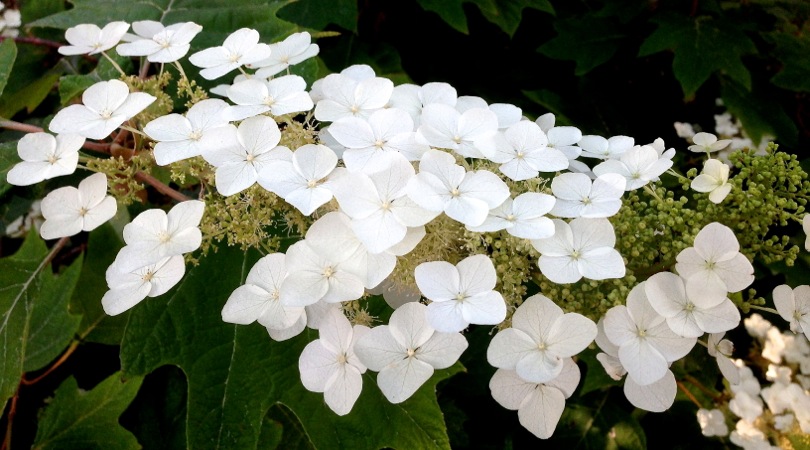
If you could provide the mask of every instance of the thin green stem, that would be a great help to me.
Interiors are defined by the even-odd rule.
[[[660,202],[664,202],[663,201],[657,194],[649,185],[645,185],[644,188],[645,191],[653,197]]]
[[[128,131],[134,134],[136,134],[144,137],[148,137],[145,133],[141,132],[141,131],[126,125],[121,125],[120,128]]]
[[[780,314],[776,309],[768,307],[764,307],[756,305],[749,305],[750,308],[771,313],[778,315],[780,315]]]
[[[120,73],[123,78],[127,75],[117,63],[108,55],[104,52],[102,51],[101,53],[114,67]]]

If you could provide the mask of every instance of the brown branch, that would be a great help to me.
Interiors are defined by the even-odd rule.
[[[191,200],[192,199],[163,183],[151,175],[144,172],[137,172],[133,178],[137,180],[150,185],[163,194],[168,196],[171,198],[180,202]]]
[[[7,120],[0,119],[0,128],[6,128],[6,129],[30,133],[45,132],[43,128],[28,124]],[[110,152],[110,143],[101,143],[84,141],[83,148],[97,152],[109,154]]]
[[[681,381],[676,381],[678,387],[699,409],[703,407],[702,406],[695,396],[689,391]]]
[[[40,381],[64,363],[72,354],[77,348],[79,344],[79,341],[73,341],[62,356],[49,367],[45,372],[33,379],[29,380],[24,375],[21,380],[21,384],[27,386],[35,384]]]
[[[41,46],[53,48],[58,48],[64,46],[66,44],[58,42],[35,37],[6,37],[0,36],[0,42],[6,39],[13,39],[17,43],[21,43]]]

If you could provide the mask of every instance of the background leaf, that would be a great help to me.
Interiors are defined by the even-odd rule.
[[[477,5],[486,19],[497,25],[510,36],[514,35],[521,21],[523,9],[528,8],[535,9],[553,14],[554,9],[548,0],[418,0],[419,4],[426,10],[437,13],[445,22],[457,30],[465,34],[469,33],[466,15],[463,8],[463,4],[468,2]]]
[[[558,20],[553,23],[558,35],[538,48],[539,52],[551,58],[562,60],[572,60],[576,62],[575,75],[580,76],[587,73],[611,59],[621,46],[620,43],[626,36],[624,29],[611,18],[591,16],[586,16]]]
[[[0,402],[4,403],[14,394],[23,372],[37,370],[59,354],[74,334],[80,318],[68,314],[66,299],[71,295],[76,283],[79,267],[77,262],[61,276],[53,275],[50,271],[50,266],[45,259],[49,252],[36,232],[31,232],[21,248],[13,256],[0,260],[0,332],[0,341],[4,350],[0,359]]]
[[[334,24],[346,30],[353,32],[357,32],[357,21],[358,9],[356,0],[298,0],[283,7],[277,12],[280,18],[308,28],[319,30],[325,30],[329,24]]]
[[[237,326],[221,322],[220,311],[228,296],[242,282],[257,256],[232,248],[221,248],[218,253],[209,255],[196,267],[190,269],[177,289],[165,297],[146,300],[133,310],[122,343],[121,357],[123,369],[128,374],[145,374],[164,364],[176,364],[185,372],[189,385],[187,431],[189,448],[256,448],[265,415],[273,404],[280,403],[289,408],[301,423],[307,440],[316,448],[328,448],[339,445],[345,448],[449,448],[441,412],[435,397],[435,384],[461,369],[458,365],[439,372],[408,401],[398,405],[389,404],[375,385],[375,376],[368,373],[363,376],[363,393],[349,416],[339,417],[324,405],[323,395],[306,391],[300,383],[297,362],[303,347],[318,335],[311,330],[291,340],[279,343],[271,341],[265,329],[259,325]]]
[[[798,144],[798,131],[794,123],[781,106],[777,100],[757,90],[748,92],[741,86],[733,82],[723,82],[721,91],[724,104],[732,114],[739,118],[745,130],[755,145],[759,145],[763,137],[768,136],[778,138],[779,142],[793,148]]]
[[[780,72],[775,75],[771,80],[776,86],[795,91],[810,92],[810,60],[807,56],[810,52],[810,31],[802,33],[792,34],[781,32],[775,32],[764,34],[767,40],[775,45],[774,53],[783,65]]]
[[[21,161],[17,153],[16,146],[17,142],[4,142],[0,144],[0,197],[13,187],[7,181],[7,174],[10,169],[19,162]]]
[[[78,449],[85,450],[120,450],[139,449],[140,446],[133,435],[118,424],[118,418],[135,396],[141,383],[141,378],[122,379],[121,374],[117,372],[89,391],[80,390],[75,379],[71,377],[64,381],[57,390],[52,403],[46,408],[40,421],[33,449],[38,450],[54,449],[65,450]]]
[[[644,56],[667,50],[674,50],[673,70],[675,77],[680,83],[686,98],[690,99],[712,74],[718,72],[724,73],[749,90],[751,89],[751,77],[747,68],[743,65],[742,56],[758,51],[750,38],[741,31],[739,25],[707,16],[692,18],[687,16],[671,14],[663,14],[650,19],[659,26],[643,43],[638,56]]]
[[[4,39],[0,45],[0,94],[1,96],[7,83],[17,55],[17,49],[13,39]]]

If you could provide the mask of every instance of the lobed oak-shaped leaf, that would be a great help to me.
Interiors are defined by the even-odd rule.
[[[608,61],[619,50],[621,41],[628,36],[615,19],[591,16],[564,19],[555,21],[554,27],[558,35],[538,48],[539,52],[551,58],[562,60],[572,60],[576,62],[575,75],[580,76],[585,74]]]
[[[185,372],[188,382],[187,447],[191,449],[225,448],[244,449],[257,448],[265,415],[274,405],[283,404],[298,418],[307,441],[315,448],[375,449],[384,447],[399,448],[450,448],[444,422],[435,395],[436,383],[460,370],[460,364],[439,372],[408,401],[397,405],[389,404],[378,389],[371,372],[363,376],[363,392],[349,415],[342,417],[336,415],[325,405],[322,394],[306,391],[301,384],[297,360],[306,344],[317,337],[317,332],[310,331],[288,341],[273,342],[265,329],[257,324],[248,326],[227,324],[221,321],[221,309],[231,292],[241,284],[258,256],[231,248],[220,248],[216,254],[210,254],[196,267],[191,267],[177,288],[164,296],[147,300],[133,309],[122,341],[121,358],[124,372],[133,375],[145,374],[165,364],[175,364]]]
[[[686,99],[692,98],[700,87],[713,74],[717,72],[723,73],[744,86],[747,90],[751,90],[751,75],[741,60],[742,56],[757,52],[754,43],[734,24],[725,20],[704,16],[693,18],[687,16],[671,14],[662,14],[650,20],[659,26],[645,41],[640,48],[639,56],[645,56],[667,50],[674,51],[673,69],[675,77],[680,82]]]
[[[56,391],[54,399],[45,409],[39,423],[33,449],[38,450],[56,449],[63,450],[77,449],[88,450],[133,450],[141,448],[134,436],[118,424],[118,418],[135,396],[143,378],[137,377],[124,380],[119,372],[110,376],[89,391],[80,390],[73,376],[64,381]]]

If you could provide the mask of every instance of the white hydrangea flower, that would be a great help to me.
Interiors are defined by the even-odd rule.
[[[543,275],[553,282],[563,284],[577,282],[583,277],[595,280],[624,277],[625,267],[622,257],[615,249],[615,236],[613,227],[607,219],[593,219],[577,218],[568,223],[554,218],[555,233],[552,237],[530,241],[541,254],[538,265]]]
[[[555,198],[547,194],[532,192],[525,192],[514,199],[508,198],[499,206],[491,210],[483,223],[476,227],[467,227],[470,231],[485,232],[504,230],[516,237],[526,239],[541,239],[551,237],[554,233],[554,223],[546,216],[555,204]]]
[[[198,227],[203,215],[205,206],[204,202],[196,200],[189,200],[175,205],[168,213],[159,209],[151,209],[143,212],[123,228],[123,235],[126,246],[120,250],[118,258],[121,272],[130,272],[136,269],[158,262],[164,258],[194,251],[200,247],[202,236]]]
[[[569,160],[560,150],[547,146],[548,140],[545,134],[536,123],[529,121],[520,121],[496,136],[494,140],[494,151],[488,152],[487,157],[494,162],[501,164],[499,170],[514,181],[522,181],[537,177],[540,172],[555,172],[569,168]]]
[[[589,158],[603,159],[613,159],[618,158],[634,146],[634,139],[627,136],[614,136],[608,139],[600,136],[592,135],[586,135],[581,138],[577,144],[582,150],[581,156]]]
[[[164,258],[158,262],[130,271],[124,271],[120,269],[119,259],[109,267],[106,273],[106,278],[109,289],[102,298],[101,303],[106,314],[113,316],[120,314],[130,309],[147,297],[156,297],[165,293],[178,283],[185,273],[185,264],[182,255],[177,255]]]
[[[334,170],[338,161],[337,155],[330,148],[320,144],[306,144],[291,153],[286,147],[278,147],[275,151],[280,152],[278,157],[266,162],[262,170],[258,174],[258,181],[261,186],[278,195],[306,215],[310,215],[320,206],[332,199],[333,193],[327,184],[327,178]]]
[[[340,416],[348,414],[362,391],[362,374],[366,372],[366,366],[356,357],[354,348],[358,340],[370,332],[368,327],[361,325],[352,325],[340,310],[332,310],[325,318],[319,329],[319,338],[309,343],[304,349],[299,359],[299,368],[302,383],[306,389],[315,392],[323,392],[326,405]]]
[[[320,121],[333,122],[344,117],[368,117],[375,111],[384,107],[388,102],[393,90],[393,82],[387,78],[373,77],[373,70],[372,77],[359,80],[343,73],[339,74],[331,74],[324,78],[318,87],[320,99],[315,95],[311,93],[313,100],[317,102],[314,113],[315,118]],[[313,84],[313,91],[317,87]]]
[[[83,145],[86,139],[76,134],[60,134],[55,137],[47,133],[28,133],[20,139],[17,145],[17,153],[23,161],[15,165],[7,174],[7,182],[13,185],[26,186],[59,176],[73,174],[78,164],[79,150]]]
[[[305,31],[292,34],[280,42],[270,44],[270,56],[262,61],[258,61],[248,66],[258,68],[254,76],[258,78],[268,78],[288,69],[289,66],[297,64],[305,60],[315,56],[319,53],[319,45],[311,43],[311,34]]]
[[[490,364],[501,369],[515,370],[522,379],[535,383],[546,383],[558,377],[563,370],[564,361],[584,350],[593,341],[597,334],[597,326],[593,321],[577,313],[566,313],[552,301],[540,293],[526,299],[518,308],[512,317],[512,327],[500,331],[491,341],[487,351],[487,359]]]
[[[673,164],[671,159],[675,152],[660,154],[657,149],[651,145],[633,146],[614,159],[610,159],[599,164],[593,168],[594,174],[598,176],[609,173],[615,173],[623,176],[627,181],[626,190],[630,191],[640,188],[652,181],[656,181],[660,175],[670,168]]]
[[[70,186],[60,188],[50,192],[41,202],[42,216],[46,219],[40,227],[40,234],[45,240],[76,235],[82,231],[91,231],[112,218],[117,210],[117,203],[112,196],[107,195],[107,176],[102,173],[96,173],[82,180],[77,188]]]
[[[246,118],[269,112],[274,116],[278,116],[311,110],[314,106],[311,97],[306,91],[306,82],[302,77],[295,75],[285,75],[268,81],[256,77],[236,82],[231,86],[227,88],[227,96],[235,105],[227,108],[223,113],[224,117],[231,121],[242,120]]]
[[[733,141],[726,139],[722,140],[718,140],[714,134],[704,132],[700,132],[691,137],[694,145],[689,146],[688,149],[693,152],[708,152],[706,153],[722,150],[728,146]]]
[[[109,49],[118,44],[129,28],[129,23],[118,21],[105,25],[103,29],[94,24],[81,24],[67,29],[65,33],[65,38],[71,45],[59,47],[58,52],[63,55],[91,55],[100,53]]]
[[[492,261],[485,255],[473,255],[462,260],[456,266],[444,261],[427,262],[418,265],[415,270],[415,281],[423,295],[432,301],[427,307],[427,319],[431,326],[438,331],[447,333],[461,331],[471,324],[497,325],[506,318],[506,305],[501,294],[493,290],[497,281],[497,275]]]
[[[489,385],[493,398],[502,406],[511,410],[517,410],[520,424],[540,439],[548,439],[553,433],[565,408],[565,399],[571,396],[579,383],[581,375],[578,367],[571,358],[565,358],[561,373],[554,379],[544,383],[536,383],[527,381],[521,378],[515,371],[502,369],[498,369],[490,381]]]
[[[708,286],[712,285],[720,286],[728,292],[738,292],[747,287],[754,281],[753,267],[746,257],[739,252],[739,243],[730,227],[714,222],[705,226],[695,237],[694,246],[685,249],[677,255],[676,271],[685,279],[690,281],[696,280],[703,285]]]
[[[740,376],[739,369],[736,365],[730,358],[733,352],[734,347],[731,341],[722,337],[726,334],[725,333],[711,333],[708,340],[708,351],[709,355],[715,357],[719,368],[722,375],[728,380],[730,384],[738,384],[740,381]]]
[[[789,323],[791,330],[795,333],[803,333],[807,336],[810,336],[810,286],[806,285],[802,285],[792,289],[787,285],[783,284],[775,288],[773,292],[773,298],[775,306],[781,317]]]
[[[498,131],[498,119],[495,113],[486,108],[473,108],[462,113],[449,105],[438,103],[427,104],[422,110],[421,122],[418,132],[432,147],[450,149],[462,156],[476,158],[490,157],[495,150],[493,138]],[[481,144],[486,140],[490,141],[487,146]]]
[[[594,180],[582,173],[563,173],[553,178],[551,185],[552,191],[557,200],[550,213],[558,217],[571,218],[583,217],[588,218],[606,218],[615,215],[621,207],[621,198],[624,194],[626,185],[626,179],[618,174],[609,173],[601,175]]]
[[[156,100],[154,96],[140,92],[130,93],[129,88],[124,82],[118,80],[100,81],[89,87],[82,95],[83,104],[77,104],[71,105],[59,111],[50,123],[48,128],[55,133],[74,133],[92,139],[102,139],[106,137],[126,121],[140,112]]]
[[[158,63],[169,63],[177,61],[188,53],[190,46],[190,41],[202,30],[202,26],[192,22],[177,23],[164,27],[161,23],[154,21],[137,21],[132,23],[132,28],[137,36],[131,42],[118,45],[116,51],[123,56],[145,56],[148,61]]]
[[[704,193],[709,193],[709,200],[716,204],[721,203],[731,191],[732,186],[728,181],[730,167],[724,163],[716,159],[709,159],[704,162],[704,167],[701,173],[692,181],[690,186],[693,190]]]
[[[152,140],[159,141],[155,145],[154,154],[157,164],[163,166],[185,159],[202,155],[203,151],[212,150],[234,144],[236,140],[236,127],[229,124],[228,120],[223,116],[223,112],[229,105],[221,99],[206,99],[195,104],[186,112],[185,116],[178,114],[170,114],[159,117],[151,121],[144,126],[144,131]]]
[[[461,333],[444,333],[434,330],[426,320],[426,306],[415,301],[403,305],[394,311],[387,325],[375,327],[358,341],[355,346],[355,353],[363,364],[371,370],[378,371],[377,383],[386,398],[392,403],[401,403],[409,398],[432,376],[435,369],[444,369],[454,364],[469,344]]]
[[[257,30],[246,28],[242,28],[230,34],[224,41],[222,46],[208,48],[191,55],[188,60],[196,66],[203,68],[199,75],[208,80],[212,80],[222,76],[245,65],[254,63],[269,58],[271,51],[267,44],[259,43],[260,36]]]

